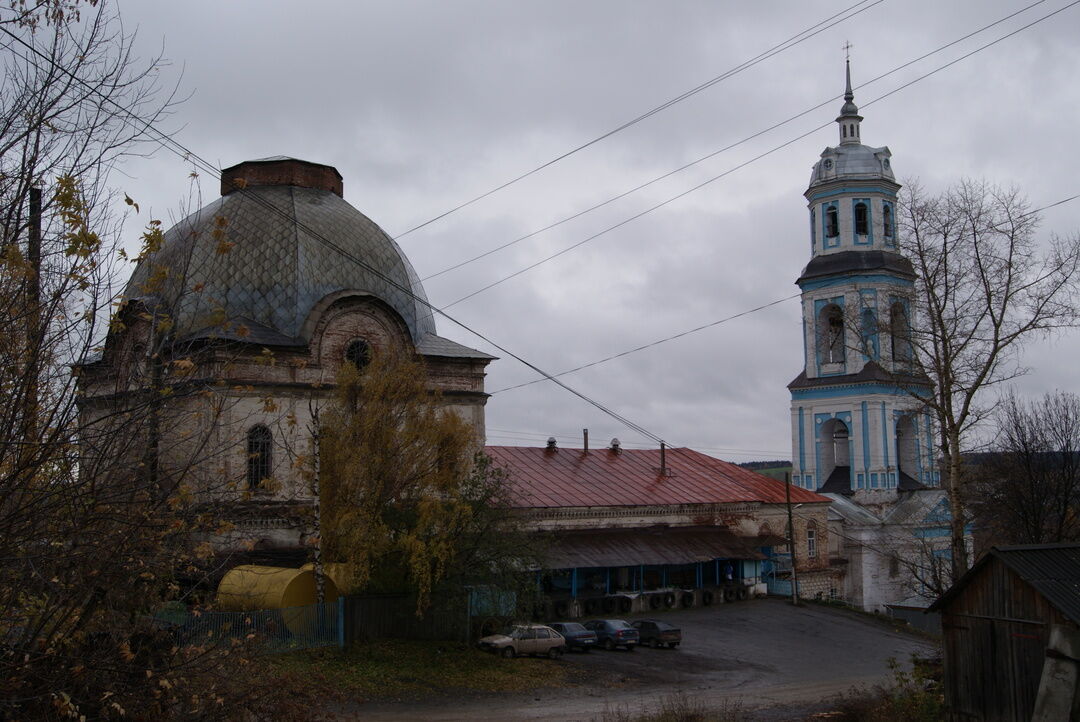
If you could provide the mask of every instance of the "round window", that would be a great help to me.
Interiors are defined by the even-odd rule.
[[[358,369],[362,369],[369,363],[371,356],[371,349],[368,343],[362,339],[357,339],[350,342],[346,348],[345,357],[345,361],[354,365]]]
[[[831,170],[833,166],[833,161],[830,159],[825,159],[823,163],[823,166],[825,170]]]

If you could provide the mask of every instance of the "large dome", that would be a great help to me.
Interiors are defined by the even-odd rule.
[[[238,164],[222,172],[222,197],[181,221],[166,233],[163,247],[136,268],[124,294],[129,298],[149,298],[165,304],[172,314],[177,338],[218,333],[223,321],[245,325],[255,342],[290,345],[306,343],[301,327],[317,303],[331,294],[346,291],[370,294],[391,306],[406,323],[415,344],[436,330],[421,282],[397,243],[372,221],[341,198],[341,176],[332,167],[289,158],[277,157]],[[365,264],[360,265],[332,247],[336,246]]]

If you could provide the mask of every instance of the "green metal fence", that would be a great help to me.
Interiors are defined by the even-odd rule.
[[[319,647],[344,646],[344,597],[336,601],[299,607],[238,612],[215,611],[190,614],[177,628],[180,645],[205,646],[240,642],[254,644],[268,652],[282,652]]]

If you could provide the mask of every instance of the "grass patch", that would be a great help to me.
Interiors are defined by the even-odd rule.
[[[945,718],[944,700],[942,690],[940,660],[912,656],[913,669],[909,674],[894,659],[889,662],[894,674],[894,681],[890,687],[879,687],[869,690],[853,690],[846,695],[840,695],[834,704],[834,709],[828,714],[828,718],[840,722],[936,722]]]
[[[355,700],[400,699],[463,692],[517,692],[542,687],[571,686],[572,667],[564,661],[530,658],[504,659],[457,642],[437,642],[385,640],[356,646],[346,651],[334,649],[312,650],[287,654],[272,659],[267,662],[276,673],[289,678],[306,678],[335,696],[346,696]]]

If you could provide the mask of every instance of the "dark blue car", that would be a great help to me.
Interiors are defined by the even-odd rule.
[[[608,651],[620,646],[632,652],[640,639],[639,631],[624,620],[614,619],[607,620],[591,620],[584,623],[585,628],[596,633],[599,645]]]
[[[565,638],[567,648],[573,650],[575,649],[584,652],[588,651],[597,644],[597,637],[596,633],[587,629],[579,623],[573,622],[555,622],[548,625],[557,631]]]

